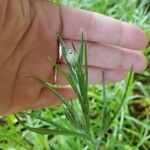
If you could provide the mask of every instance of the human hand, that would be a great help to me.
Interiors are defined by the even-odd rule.
[[[133,25],[128,24],[99,14],[67,7],[54,5],[45,0],[37,0],[33,1],[29,0],[20,1],[16,0],[13,1],[9,0],[0,0],[0,46],[0,114],[2,114],[14,112],[29,108],[42,107],[55,104],[57,103],[57,99],[51,92],[44,88],[42,88],[42,85],[31,78],[25,78],[32,74],[50,82],[64,84],[64,79],[57,73],[57,80],[54,79],[55,74],[53,66],[47,59],[48,56],[59,63],[62,67],[66,68],[65,60],[61,59],[58,60],[58,47],[57,38],[55,32],[56,30],[60,32],[64,39],[68,47],[70,47],[70,41],[73,41],[78,48],[80,41],[80,27],[84,30],[88,43],[89,78],[90,82],[95,83],[101,82],[102,71],[105,71],[106,82],[115,82],[123,79],[132,65],[135,72],[142,72],[146,67],[147,63],[146,59],[139,50],[147,45],[148,41],[143,31]],[[61,94],[69,98],[72,96],[72,92],[70,88],[64,87],[57,90],[61,93]]]

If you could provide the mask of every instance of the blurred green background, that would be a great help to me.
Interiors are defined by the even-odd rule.
[[[150,47],[143,50],[148,59],[149,65],[147,69],[144,73],[139,74],[135,74],[130,86],[130,90],[128,93],[128,97],[124,106],[121,111],[120,116],[116,119],[111,128],[103,140],[103,145],[100,150],[150,150]],[[83,143],[78,139],[73,137],[55,136],[49,136],[39,135],[28,131],[21,126],[16,120],[12,114],[8,116],[0,117],[0,150],[83,150]],[[150,0],[85,0],[54,0],[54,2],[60,3],[66,5],[102,13],[103,14],[125,21],[135,24],[143,29],[147,34],[150,38]],[[91,109],[92,127],[95,133],[99,128],[99,122],[97,122],[101,115],[101,100],[102,102],[101,85],[96,85],[94,86],[90,86],[89,91],[89,96],[91,103]],[[107,91],[108,89],[107,96],[111,103],[112,110],[115,109],[119,102],[120,96],[125,86],[125,82],[122,81],[113,85],[107,85]],[[40,115],[54,120],[54,121],[64,117],[63,110],[60,106],[55,108],[50,108],[38,110],[33,112]],[[34,126],[43,124],[38,120],[37,120],[25,115],[28,125]],[[63,125],[66,123],[62,121]]]

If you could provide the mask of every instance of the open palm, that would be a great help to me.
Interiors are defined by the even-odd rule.
[[[88,43],[89,77],[90,82],[95,83],[101,82],[102,71],[104,70],[106,75],[106,82],[115,82],[123,79],[132,65],[135,72],[141,72],[146,68],[147,62],[145,58],[139,50],[147,45],[147,39],[143,31],[133,25],[128,24],[99,14],[67,7],[54,5],[45,0],[33,0],[35,1],[27,0],[22,1],[14,0],[0,0],[0,34],[1,32],[0,41],[0,114],[9,113],[29,108],[42,107],[58,103],[56,97],[46,89],[41,86],[42,85],[31,78],[25,78],[31,74],[37,76],[54,83],[66,84],[63,79],[58,73],[56,80],[54,77],[55,75],[54,66],[48,62],[48,56],[59,63],[62,67],[67,68],[63,58],[58,59],[58,44],[55,32],[57,29],[62,35],[68,48],[71,48],[70,41],[73,41],[78,48],[80,41],[80,29],[82,28],[85,32]],[[58,89],[60,93],[69,98],[72,96],[71,89],[65,86],[62,88]]]

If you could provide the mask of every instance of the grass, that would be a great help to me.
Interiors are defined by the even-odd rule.
[[[150,140],[150,89],[149,85],[150,81],[150,65],[144,73],[140,74],[135,74],[132,78],[128,93],[127,98],[124,103],[120,113],[111,125],[109,129],[104,135],[101,141],[101,150],[131,150],[145,150],[150,149],[149,138]],[[4,116],[0,122],[0,149],[4,150],[13,149],[22,149],[26,150],[30,149],[37,150],[81,150],[87,148],[83,142],[79,138],[72,136],[52,135],[42,135],[31,132],[27,130],[21,125],[17,121],[15,117],[10,115],[11,116]],[[79,1],[75,1],[71,0],[70,1],[62,0],[61,2],[69,5],[87,9],[92,10],[103,13],[107,15],[112,16],[121,20],[131,22],[136,24],[144,29],[150,37],[150,15],[149,11],[150,7],[148,4],[149,0],[127,0],[115,1],[103,0],[99,2],[98,0],[94,0],[89,2],[88,0]],[[103,95],[104,86],[97,85],[93,86],[89,86],[88,95],[90,102],[90,107],[91,111],[90,114],[91,122],[90,122],[93,133],[95,136],[99,132],[101,121],[97,121],[105,117],[101,115],[109,110],[103,108],[103,98],[106,96],[109,107],[110,116],[113,114],[117,107],[120,103],[120,97],[122,96],[122,92],[125,91],[126,84],[125,80],[120,82],[112,85],[107,85],[105,91],[107,95]],[[57,108],[43,109],[36,111],[28,111],[25,115],[23,112],[22,117],[26,120],[26,124],[30,127],[43,127],[44,129],[50,127],[46,120],[54,122],[59,122],[59,124],[63,124],[65,128],[72,126],[65,119],[64,109],[61,107],[55,107]],[[144,50],[145,55],[149,58],[150,63],[150,47]],[[79,104],[76,102],[74,102],[74,108],[79,109]],[[40,118],[47,118],[43,123]],[[35,118],[39,115],[40,119]],[[33,114],[29,116],[27,113]]]

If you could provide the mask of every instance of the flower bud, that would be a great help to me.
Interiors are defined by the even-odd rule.
[[[73,49],[69,49],[66,56],[68,62],[73,65],[76,64],[77,64],[78,60],[78,56],[79,58],[77,51],[76,53]]]

